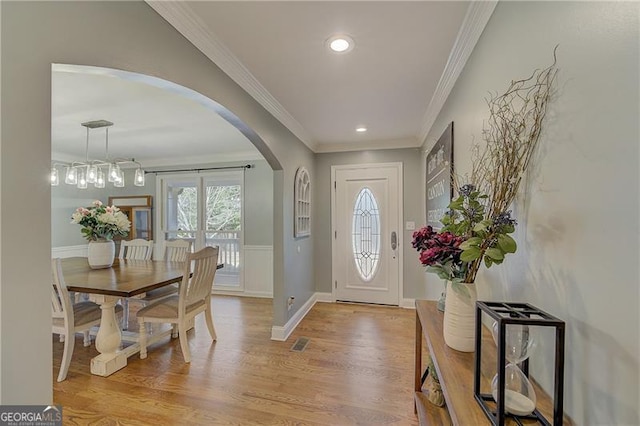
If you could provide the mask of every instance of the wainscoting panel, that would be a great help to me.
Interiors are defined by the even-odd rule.
[[[52,258],[57,258],[80,257],[87,257],[88,244],[84,244],[82,245],[71,246],[53,247],[51,250],[51,254]]]
[[[273,298],[273,246],[244,245],[244,296]]]

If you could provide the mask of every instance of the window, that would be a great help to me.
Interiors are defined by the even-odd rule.
[[[362,280],[368,282],[373,279],[377,271],[380,255],[380,232],[381,226],[378,206],[375,197],[369,188],[364,187],[357,195],[353,210],[352,233],[352,242],[353,254],[356,268]]]
[[[164,239],[188,239],[193,242],[194,250],[199,250],[205,246],[219,246],[219,261],[226,266],[215,274],[215,287],[229,287],[229,289],[242,289],[242,263],[243,185],[243,172],[221,172],[208,174],[178,174],[162,177],[163,198],[162,227],[162,235]]]
[[[311,194],[310,193],[310,180],[308,172],[304,167],[300,167],[296,173],[294,184],[294,237],[301,237],[310,235]]]

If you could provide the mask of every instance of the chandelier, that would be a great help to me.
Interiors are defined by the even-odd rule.
[[[60,182],[58,167],[64,167],[64,184],[75,185],[80,189],[87,189],[88,184],[92,184],[97,188],[105,188],[106,182],[112,182],[114,187],[125,187],[124,174],[119,165],[130,163],[137,165],[134,177],[134,186],[145,186],[145,173],[140,164],[132,158],[128,159],[118,158],[110,159],[109,155],[108,134],[109,128],[113,123],[106,120],[96,120],[81,123],[86,129],[85,162],[75,161],[71,163],[55,163],[52,165],[50,178],[52,186],[58,186]],[[97,129],[100,128],[105,128],[105,159],[90,160],[88,155],[89,147],[89,137],[90,129]]]

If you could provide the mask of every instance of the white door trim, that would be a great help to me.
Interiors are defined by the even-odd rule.
[[[337,252],[335,235],[336,231],[336,193],[335,189],[336,181],[336,172],[339,170],[350,170],[375,169],[385,167],[395,167],[398,173],[398,188],[397,188],[399,204],[398,221],[397,227],[398,231],[398,260],[399,264],[398,271],[398,303],[400,304],[404,297],[404,290],[403,270],[404,266],[403,257],[403,249],[404,247],[403,234],[404,213],[403,208],[404,203],[403,198],[403,162],[392,162],[390,163],[374,163],[362,164],[340,165],[331,166],[331,229],[332,267],[331,290],[331,298],[334,303],[336,300],[336,280],[337,274],[335,257]]]

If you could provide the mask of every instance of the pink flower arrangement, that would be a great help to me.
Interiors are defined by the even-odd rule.
[[[119,210],[116,206],[104,206],[101,201],[95,200],[90,208],[79,207],[72,215],[72,219],[71,223],[83,225],[81,231],[84,237],[91,242],[100,239],[112,240],[114,236],[127,236],[130,230],[131,224],[126,215]]]

